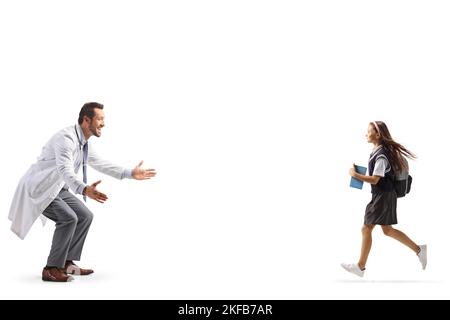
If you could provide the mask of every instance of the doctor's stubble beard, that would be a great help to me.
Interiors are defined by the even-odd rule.
[[[89,127],[90,132],[95,136],[98,137],[102,136],[101,135],[101,130],[98,134],[97,131],[97,127],[96,127],[91,124]],[[99,130],[103,129],[101,128],[103,127],[99,127]]]

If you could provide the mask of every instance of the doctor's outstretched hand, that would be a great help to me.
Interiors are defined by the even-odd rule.
[[[84,195],[88,197],[101,203],[104,203],[108,198],[106,195],[98,191],[96,188],[99,183],[101,183],[101,180],[99,180],[91,185],[86,187],[83,192],[83,196]]]
[[[132,170],[132,177],[137,180],[146,180],[151,178],[155,176],[156,174],[155,169],[146,169],[142,168],[143,161],[139,161],[141,162]]]

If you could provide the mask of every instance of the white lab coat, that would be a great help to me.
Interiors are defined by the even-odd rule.
[[[47,143],[44,147],[38,161],[31,166],[19,182],[12,202],[8,218],[12,221],[11,230],[23,240],[33,224],[48,206],[57,196],[66,183],[72,191],[76,192],[81,186],[85,187],[85,184],[76,176],[82,164],[83,155],[82,146],[85,140],[81,141],[82,137],[80,125],[73,125],[62,130],[55,134]],[[92,148],[92,144],[89,144],[88,159],[88,165],[103,173],[119,179],[123,179],[125,169],[121,167],[104,160],[100,159]]]

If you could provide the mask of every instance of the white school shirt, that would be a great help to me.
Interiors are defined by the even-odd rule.
[[[374,176],[384,177],[386,173],[390,171],[391,170],[390,165],[387,159],[383,156],[384,157],[379,157],[376,161],[374,166],[374,170],[372,174]],[[375,153],[376,153],[381,146],[380,146],[372,152]]]

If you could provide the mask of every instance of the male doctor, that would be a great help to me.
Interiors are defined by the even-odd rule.
[[[74,279],[69,274],[84,275],[92,274],[93,270],[80,268],[72,261],[79,261],[87,234],[93,218],[93,214],[78,197],[74,196],[69,190],[77,194],[83,195],[84,201],[88,197],[101,203],[107,201],[108,197],[97,189],[101,180],[87,186],[86,164],[99,171],[118,179],[131,178],[138,180],[145,180],[155,176],[155,169],[142,169],[142,161],[133,169],[126,169],[99,158],[88,142],[89,138],[93,136],[100,137],[104,122],[103,105],[95,102],[85,103],[79,114],[78,124],[66,128],[56,133],[43,148],[42,152],[36,163],[32,165],[20,181],[15,193],[10,209],[9,218],[12,222],[11,230],[23,240],[37,218],[42,214],[56,223],[52,244],[46,267],[42,270],[42,281],[67,282]],[[83,173],[83,182],[76,176],[81,166]]]

